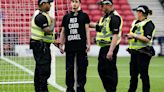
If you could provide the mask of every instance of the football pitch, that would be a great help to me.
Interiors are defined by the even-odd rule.
[[[151,87],[151,92],[164,92],[164,57],[153,57],[150,63],[149,71]],[[101,81],[98,75],[97,68],[98,60],[97,62],[97,57],[89,57],[89,64],[87,74],[87,82],[85,88],[86,88],[86,92],[105,92],[102,85]],[[119,78],[117,89],[117,92],[127,92],[129,85],[129,78],[130,80],[129,73],[129,63],[130,57],[119,57],[117,61],[118,72]],[[61,57],[59,57],[56,59],[57,63],[57,82],[65,87],[64,81],[65,79],[65,58]],[[139,80],[137,92],[142,92],[142,84],[139,75]],[[57,90],[53,92],[59,92]]]
[[[164,92],[164,57],[153,57],[151,60],[149,70],[150,79],[151,87],[151,92]],[[97,62],[97,57],[89,57],[89,63],[87,73],[87,82],[85,87],[86,91],[87,92],[105,92],[100,79],[98,75],[97,68],[98,60]],[[117,63],[119,79],[117,88],[117,92],[127,92],[129,85],[130,76],[129,75],[129,63],[130,57],[118,57]],[[63,86],[63,87],[67,87],[65,85],[65,57],[57,57],[56,60],[56,69],[57,83]],[[3,70],[5,70],[9,67],[5,67],[5,63],[6,64],[4,61],[0,60],[0,72],[1,70],[0,77],[1,78],[0,80],[3,80],[4,77],[10,77],[8,76],[4,76],[3,74]],[[19,85],[20,89],[17,89],[18,85],[14,84],[16,85],[12,85],[12,91],[10,91],[11,92],[27,92],[29,91],[22,90],[24,91],[19,91],[21,90],[21,86],[25,85]],[[142,84],[139,75],[139,80],[137,92],[142,92]],[[8,88],[7,85],[0,85],[0,92],[9,92],[4,90],[6,89]],[[49,85],[50,92],[61,92],[56,89]],[[30,92],[33,92],[33,88],[33,84],[25,84],[30,86],[25,86],[27,87],[31,87],[26,89],[32,89]],[[12,65],[11,69],[9,70],[15,69],[16,71],[14,72],[18,72],[19,69]],[[18,78],[20,79],[24,76],[16,76],[16,74],[14,78],[16,79]],[[34,66],[28,68],[31,70],[35,69],[34,68]],[[25,65],[30,62],[23,61]],[[30,80],[34,80],[32,78],[34,77],[30,76],[29,75]],[[34,65],[34,61],[30,61],[32,65]],[[7,72],[5,73],[9,73],[11,72]],[[3,88],[3,91],[2,90],[1,88]],[[10,71],[13,72],[15,71]],[[28,60],[27,58],[26,60]],[[21,65],[23,65],[22,63]],[[24,74],[26,74],[25,72]],[[26,78],[25,76],[24,78]]]

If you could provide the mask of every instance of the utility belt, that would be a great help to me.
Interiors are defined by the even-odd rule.
[[[49,48],[51,43],[43,42],[43,40],[38,40],[30,39],[30,49],[38,48],[42,48],[40,49],[45,48]]]
[[[134,50],[136,49],[131,49],[127,48],[129,49],[127,50],[130,54],[137,53],[141,53],[145,54],[149,56],[154,56],[155,55],[155,51],[153,47],[151,46],[147,46],[145,47],[144,47],[140,49]]]
[[[98,40],[97,39],[96,44],[102,47],[106,46],[110,46],[111,44],[112,43],[104,40]]]

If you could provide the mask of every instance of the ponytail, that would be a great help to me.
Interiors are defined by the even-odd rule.
[[[152,15],[152,10],[149,10],[148,13],[150,15]]]

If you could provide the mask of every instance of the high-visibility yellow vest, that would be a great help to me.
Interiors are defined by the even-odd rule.
[[[134,50],[140,49],[147,46],[152,46],[152,43],[155,32],[155,29],[154,29],[152,34],[152,38],[150,42],[148,43],[144,42],[140,40],[138,40],[134,38],[128,40],[129,44],[129,49],[136,49]],[[146,24],[147,23],[152,20],[148,19],[145,19],[144,21],[137,23],[135,22],[138,20],[134,20],[132,24],[132,28],[130,29],[130,33],[133,33],[132,31],[134,27],[137,27],[135,31],[134,32],[134,34],[140,35],[144,36],[144,32],[143,28]]]
[[[110,29],[109,25],[110,23],[111,17],[110,16],[108,17],[103,20],[103,17],[101,17],[100,21],[99,19],[99,24],[97,25],[102,26],[101,32],[97,32],[96,35],[96,44],[100,46],[101,47],[107,46],[110,45],[112,40],[113,34]],[[119,44],[121,40],[122,26],[123,22],[121,17],[116,11],[112,12],[115,14],[113,15],[117,15],[121,18],[121,22],[119,32],[118,37],[119,41],[118,39],[117,44]]]
[[[35,40],[42,40],[44,42],[50,43],[54,42],[54,37],[55,39],[54,34],[52,35],[45,35],[45,33],[42,28],[41,28],[35,24],[35,17],[41,12],[38,10],[36,11],[35,12],[32,19],[31,28],[31,38]],[[51,23],[51,20],[48,14],[44,12],[42,13],[45,17],[46,15],[46,17],[48,21],[48,27]]]

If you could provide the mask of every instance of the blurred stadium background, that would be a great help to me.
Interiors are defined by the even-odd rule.
[[[34,92],[33,83],[33,79],[34,61],[32,57],[32,54],[28,47],[29,46],[30,30],[30,23],[33,13],[37,8],[37,0],[0,0],[0,60],[0,92]],[[136,7],[139,5],[144,4],[148,6],[149,8],[153,10],[153,15],[149,17],[154,21],[156,28],[156,32],[154,40],[154,47],[156,51],[156,57],[153,57],[150,67],[151,91],[152,92],[164,92],[164,62],[164,58],[158,56],[164,56],[164,0],[113,0],[115,9],[117,10],[122,17],[124,22],[122,31],[124,35],[128,33],[132,22],[135,18],[134,13],[131,9]],[[89,54],[89,61],[90,63],[88,67],[88,74],[87,72],[88,80],[86,86],[86,92],[104,92],[101,82],[97,73],[97,56],[99,47],[95,45],[95,39],[96,33],[94,29],[91,29],[91,41],[92,45],[91,50],[88,54]],[[129,54],[125,50],[128,44],[126,38],[122,35],[121,46],[118,55],[119,56],[118,61],[119,82],[118,87],[118,92],[127,92],[128,87],[129,83]],[[50,83],[50,92],[60,92],[60,90],[64,89],[59,87],[65,87],[65,60],[58,50],[55,47],[51,47],[55,53],[54,60],[55,65],[53,68],[55,75],[53,75],[55,83]],[[49,12],[56,18],[57,24],[55,30],[54,30],[58,35],[60,32],[61,27],[60,27],[63,16],[65,14],[70,10],[70,0],[54,0],[52,7],[52,11]],[[100,17],[102,13],[99,9],[98,5],[96,5],[97,0],[81,0],[82,6],[83,11],[89,14],[90,18],[92,22],[97,22]],[[141,92],[142,86],[141,82],[139,82],[139,88],[136,92]],[[62,86],[57,85],[58,89],[54,88],[54,85],[56,88],[56,83]]]

